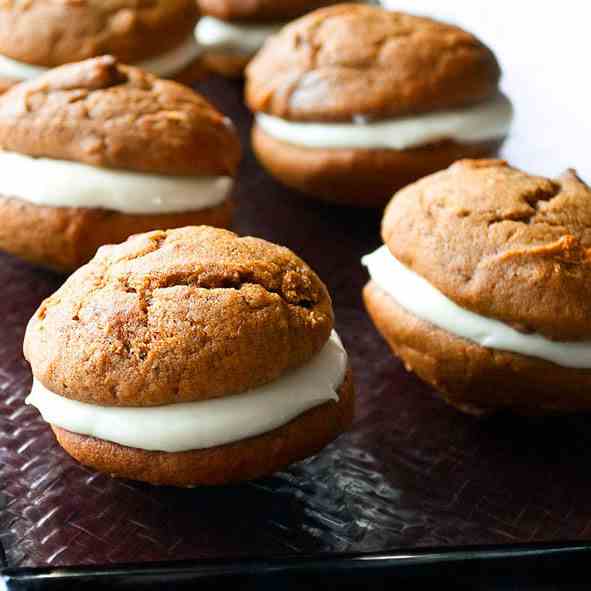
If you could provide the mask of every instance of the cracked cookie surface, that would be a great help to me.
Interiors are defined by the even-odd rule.
[[[125,62],[132,63],[158,55],[175,47],[190,35],[198,16],[195,0],[1,0],[0,5],[0,54],[25,63],[46,67],[53,67],[105,54],[112,53]]]
[[[0,148],[33,156],[75,161],[96,166],[170,175],[235,175],[240,158],[240,143],[231,122],[193,90],[174,82],[163,80],[135,68],[122,65],[112,56],[103,56],[55,69],[29,82],[19,84],[0,97]]]
[[[382,238],[397,259],[423,277],[458,305],[487,317],[495,318],[526,332],[536,332],[558,340],[591,340],[591,189],[570,170],[556,180],[529,175],[497,160],[459,161],[446,170],[427,177],[397,193],[386,210],[382,226]]]
[[[144,406],[203,400],[242,392],[278,378],[281,374],[310,360],[324,345],[334,324],[331,301],[323,283],[309,267],[288,249],[251,237],[241,238],[231,232],[203,226],[136,235],[120,245],[102,247],[92,261],[72,275],[63,286],[42,304],[26,328],[24,351],[36,378],[58,395],[90,403],[117,406]]]
[[[456,27],[428,19],[357,4],[341,4],[316,11],[289,25],[269,41],[247,68],[246,100],[251,109],[290,120],[315,121],[349,121],[358,116],[379,119],[462,107],[488,99],[497,92],[500,69],[492,52],[472,35]]]

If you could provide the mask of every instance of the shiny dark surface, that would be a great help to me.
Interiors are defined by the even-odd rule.
[[[243,559],[238,561],[220,560],[118,565],[109,567],[80,567],[66,568],[8,569],[0,573],[0,582],[4,583],[6,591],[61,590],[92,588],[97,589],[191,589],[218,588],[221,582],[234,588],[264,590],[269,589],[306,590],[326,588],[337,589],[391,589],[393,585],[403,585],[405,589],[424,589],[427,585],[450,586],[455,590],[460,589],[539,591],[587,589],[589,579],[586,566],[591,550],[590,544],[574,544],[554,546],[536,544],[527,546],[474,548],[434,549],[416,550],[408,553],[350,554]]]
[[[588,417],[527,420],[509,417],[478,420],[461,415],[434,397],[432,392],[394,360],[362,309],[360,291],[367,277],[358,259],[379,245],[379,213],[335,208],[306,200],[274,183],[257,165],[247,149],[236,193],[235,230],[242,234],[253,234],[288,246],[309,262],[326,282],[333,296],[338,330],[349,351],[358,393],[358,410],[354,428],[319,455],[270,478],[234,487],[178,490],[116,480],[81,467],[60,450],[47,426],[23,402],[32,378],[20,350],[26,322],[43,298],[58,288],[64,278],[31,267],[8,256],[0,256],[0,537],[9,567],[57,567],[65,565],[110,565],[175,560],[231,560],[246,556],[378,552],[425,547],[447,548],[460,545],[528,543],[534,541],[585,540],[591,538],[591,477],[591,435]],[[240,85],[213,79],[201,87],[220,108],[236,120],[247,146],[249,118],[240,100]]]

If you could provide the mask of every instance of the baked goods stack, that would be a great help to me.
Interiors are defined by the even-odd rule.
[[[364,290],[365,303],[374,322],[405,366],[434,387],[448,402],[466,412],[480,414],[507,409],[523,414],[541,414],[547,412],[588,411],[591,407],[591,345],[591,289],[590,256],[591,190],[572,170],[555,180],[529,175],[497,160],[461,161],[400,191],[387,207],[382,224],[383,246],[363,260],[372,278]]]
[[[124,241],[129,235],[161,227],[171,228],[192,224],[204,224],[227,227],[231,218],[230,191],[240,158],[240,143],[232,124],[203,98],[187,87],[157,78],[139,69],[122,65],[111,55],[57,68],[31,81],[19,84],[4,94],[0,101],[0,160],[5,170],[0,183],[0,247],[27,260],[61,271],[72,271],[91,258],[101,244]]]
[[[93,261],[73,274],[58,292],[44,302],[27,327],[24,350],[36,376],[30,400],[52,426],[62,447],[76,459],[101,471],[160,484],[189,485],[226,483],[262,476],[316,452],[351,425],[354,400],[352,381],[346,354],[333,327],[334,320],[330,298],[325,287],[312,270],[289,250],[252,237],[240,238],[230,232],[202,226],[137,235],[121,245],[102,247]]]
[[[288,26],[267,43],[248,68],[245,93],[247,103],[257,118],[252,137],[253,148],[263,166],[283,183],[313,196],[344,204],[377,207],[385,205],[395,190],[427,174],[446,167],[459,158],[476,158],[495,154],[507,134],[511,119],[511,104],[498,90],[500,70],[493,53],[472,35],[454,27],[415,16],[389,12],[370,6],[344,4],[317,11]]]
[[[182,486],[222,484],[265,476],[319,451],[352,426],[355,400],[351,363],[336,331],[330,291],[310,266],[289,249],[254,237],[240,237],[224,228],[232,228],[232,187],[245,181],[239,173],[240,154],[252,150],[262,168],[294,196],[331,202],[335,217],[346,208],[384,208],[381,248],[362,259],[371,278],[362,293],[369,316],[396,356],[454,407],[479,416],[503,409],[525,414],[590,410],[591,319],[591,191],[572,170],[556,181],[522,172],[495,158],[511,128],[512,102],[500,90],[501,69],[492,51],[472,34],[448,24],[363,3],[206,0],[144,3],[121,2],[4,3],[0,9],[0,29],[13,32],[0,42],[0,73],[10,82],[31,77],[0,95],[0,237],[1,248],[30,262],[73,274],[41,305],[27,326],[24,349],[35,379],[27,402],[38,409],[67,453],[94,470],[152,483]],[[250,146],[241,146],[233,123],[192,88],[154,76],[167,74],[244,77],[244,102],[253,114]],[[53,43],[27,37],[41,19]],[[237,83],[217,80],[226,93],[235,93]],[[349,343],[357,336],[341,331]]]

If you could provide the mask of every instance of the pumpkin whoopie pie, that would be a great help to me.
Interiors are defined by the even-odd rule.
[[[485,413],[506,409],[522,414],[591,411],[591,189],[570,170],[556,180],[529,175],[495,159],[459,162],[398,192],[386,210],[381,228],[385,245],[363,259],[372,279],[364,289],[364,300],[374,323],[407,368],[436,388],[447,401],[468,413]]]
[[[229,194],[240,157],[239,139],[230,121],[192,90],[174,82],[161,80],[138,69],[120,65],[114,57],[104,56],[55,69],[32,81],[19,84],[0,97],[0,162],[3,172],[0,176],[0,248],[32,262],[62,271],[70,271],[91,259],[99,245],[123,241],[131,234],[156,229],[202,224],[227,227],[231,218]]]
[[[341,4],[316,11],[293,22],[271,39],[248,66],[246,74],[246,101],[257,119],[252,133],[254,150],[263,166],[283,183],[310,195],[339,203],[360,206],[383,206],[397,189],[423,176],[444,168],[460,158],[489,156],[495,153],[507,133],[512,115],[511,103],[499,92],[500,69],[493,53],[472,35],[456,27],[431,20],[360,4]]]
[[[73,274],[55,294],[43,303],[27,326],[23,350],[32,367],[35,382],[28,402],[38,408],[65,450],[82,463],[113,475],[160,484],[180,485],[219,484],[260,477],[315,453],[350,426],[354,407],[353,385],[345,351],[333,328],[333,309],[325,286],[307,264],[287,249],[256,238],[238,236],[228,231],[202,226],[139,234],[118,245],[101,247],[93,260]]]
[[[336,4],[335,0],[201,0],[196,0],[202,15],[195,30],[196,41],[203,50],[203,63],[209,70],[227,77],[241,77],[247,64],[270,36],[277,32],[289,21],[321,7]]]
[[[26,0],[8,0],[0,3],[0,87],[5,88],[17,82],[43,74],[47,69],[107,54],[114,55],[123,62],[132,64],[158,76],[188,81],[200,69],[199,60],[201,51],[194,39],[193,30],[198,18],[198,11],[194,0]]]

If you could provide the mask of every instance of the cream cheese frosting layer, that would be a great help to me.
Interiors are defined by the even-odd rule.
[[[190,177],[149,174],[101,168],[75,162],[43,158],[35,158],[14,152],[0,151],[0,195],[14,197],[42,206],[64,207],[103,208],[130,214],[160,214],[193,211],[214,207],[222,203],[227,197],[232,185],[231,177]]]
[[[461,143],[469,143],[503,138],[508,133],[512,118],[513,111],[510,101],[503,94],[497,94],[493,99],[465,109],[444,111],[387,120],[369,121],[360,116],[350,123],[322,123],[289,121],[262,113],[256,113],[256,122],[265,133],[278,140],[298,146],[320,149],[386,149],[403,150],[425,145],[444,140],[454,140]]]
[[[307,364],[285,374],[275,381],[238,395],[210,400],[153,407],[112,407],[98,406],[67,399],[48,390],[38,381],[34,379],[32,391],[25,402],[38,409],[46,422],[74,433],[85,435],[139,449],[153,451],[176,452],[210,448],[242,440],[269,432],[289,422],[310,409],[330,401],[338,401],[337,391],[344,381],[347,368],[347,355],[337,334],[333,331],[323,349]]]
[[[176,74],[192,63],[201,53],[201,49],[191,34],[182,44],[160,55],[132,64],[159,77],[167,77]],[[42,75],[51,68],[32,65],[0,55],[0,77],[18,80],[27,80]]]
[[[231,53],[235,53],[247,56],[254,55],[264,44],[267,38],[279,31],[284,23],[248,23],[235,23],[223,21],[210,16],[206,16],[201,18],[196,27],[195,36],[198,44],[205,49]]]
[[[539,334],[527,334],[517,331],[505,323],[479,315],[457,305],[422,277],[399,262],[385,245],[363,258],[362,262],[367,268],[373,281],[404,308],[415,316],[436,326],[458,337],[464,338],[487,348],[508,351],[546,360],[564,367],[586,369],[591,367],[591,341],[571,342],[562,342],[550,340]]]

